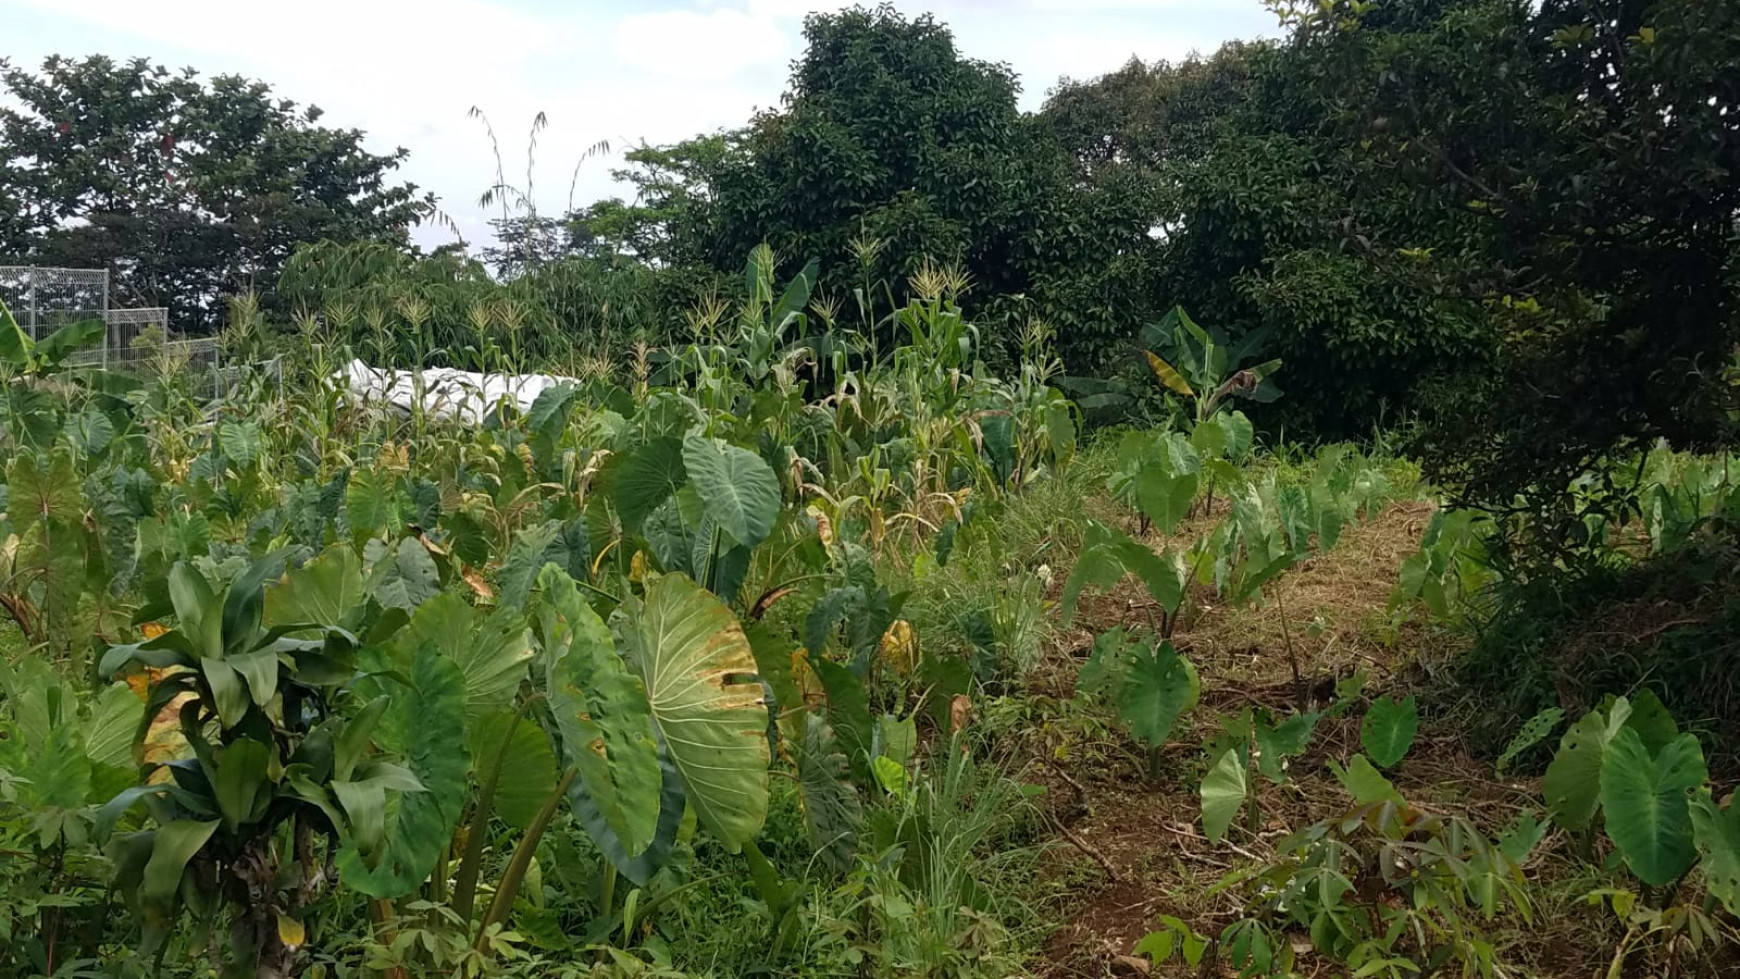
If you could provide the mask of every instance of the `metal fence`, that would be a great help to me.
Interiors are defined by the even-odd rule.
[[[35,339],[69,323],[92,319],[106,319],[110,309],[109,272],[104,270],[48,268],[29,266],[0,266],[0,296],[26,334]]]
[[[282,397],[283,365],[279,358],[261,363],[225,364],[217,337],[177,338],[171,332],[167,308],[111,308],[109,271],[21,266],[0,266],[0,297],[24,331],[33,339],[39,339],[66,324],[100,318],[106,325],[103,344],[76,352],[66,360],[69,365],[101,368],[142,375],[196,375],[201,385],[209,378],[212,397],[222,398],[253,384],[263,384]]]

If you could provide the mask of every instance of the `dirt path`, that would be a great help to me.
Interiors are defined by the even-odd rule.
[[[1335,680],[1363,671],[1369,675],[1368,689],[1382,689],[1400,666],[1450,653],[1414,624],[1392,629],[1386,607],[1402,561],[1415,549],[1432,510],[1423,503],[1393,505],[1369,523],[1349,527],[1337,547],[1270,584],[1264,606],[1235,609],[1200,603],[1191,608],[1173,638],[1198,667],[1203,687],[1202,707],[1176,731],[1165,754],[1166,778],[1149,780],[1133,749],[1085,750],[1067,761],[1048,761],[1052,821],[1067,844],[1057,849],[1055,871],[1069,890],[1060,904],[1069,917],[1053,934],[1034,970],[1042,977],[1096,977],[1134,973],[1138,964],[1126,959],[1161,914],[1179,917],[1211,935],[1238,913],[1237,896],[1208,891],[1231,871],[1262,856],[1289,829],[1329,815],[1343,795],[1324,770],[1324,760],[1358,751],[1357,719],[1324,720],[1309,752],[1294,763],[1294,783],[1278,787],[1264,783],[1259,790],[1266,826],[1255,840],[1212,845],[1200,835],[1198,785],[1202,764],[1200,744],[1215,731],[1217,713],[1238,711],[1247,704],[1286,708],[1294,698],[1285,646],[1289,633],[1316,695],[1332,690]],[[1037,681],[1053,698],[1066,699],[1096,634],[1119,625],[1144,625],[1147,594],[1129,582],[1112,594],[1083,599],[1075,626],[1061,634],[1049,669]],[[1517,790],[1488,784],[1455,741],[1426,734],[1398,775],[1398,785],[1420,796],[1480,796],[1490,806],[1518,807]],[[1289,628],[1284,634],[1279,613],[1284,602]]]

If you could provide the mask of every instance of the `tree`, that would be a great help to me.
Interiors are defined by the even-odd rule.
[[[633,167],[620,175],[637,186],[636,228],[625,232],[635,252],[659,263],[701,265],[718,271],[737,270],[750,250],[765,240],[793,270],[812,257],[823,262],[822,293],[848,302],[853,289],[886,282],[898,293],[926,259],[958,264],[974,281],[968,298],[983,319],[1035,310],[1053,319],[1066,348],[1083,330],[1072,318],[1087,308],[1048,302],[1049,288],[1073,281],[1083,269],[1110,267],[1120,248],[1143,237],[1139,211],[1072,179],[1068,157],[1048,128],[1017,108],[1018,82],[1010,68],[961,56],[948,29],[926,15],[908,19],[886,5],[806,18],[804,55],[795,63],[782,108],[757,115],[744,129],[629,153]]]
[[[1066,83],[1045,110],[1086,182],[1134,171],[1162,240],[1153,259],[1155,311],[1182,302],[1238,335],[1265,329],[1288,370],[1283,413],[1319,434],[1358,434],[1403,412],[1425,416],[1421,448],[1435,475],[1473,502],[1508,508],[1522,491],[1561,501],[1570,480],[1661,436],[1688,448],[1731,439],[1733,402],[1727,369],[1740,330],[1735,225],[1740,193],[1740,7],[1683,0],[1409,0],[1276,3],[1291,34],[1285,42],[1230,46],[1208,60],[1147,69],[1135,64],[1086,86]]]
[[[1476,319],[1486,346],[1479,361],[1452,365],[1436,399],[1424,403],[1429,422],[1421,446],[1435,475],[1458,488],[1468,502],[1508,510],[1523,492],[1529,510],[1550,518],[1547,535],[1572,535],[1581,523],[1570,482],[1661,438],[1688,449],[1733,442],[1735,401],[1728,371],[1740,333],[1740,234],[1740,7],[1689,0],[1554,0],[1536,5],[1515,0],[1414,0],[1380,12],[1349,3],[1282,9],[1293,18],[1292,78],[1310,101],[1355,216],[1383,207],[1392,220],[1354,224],[1340,239],[1344,252],[1417,269],[1395,306],[1417,299]]]
[[[405,241],[408,227],[432,215],[433,198],[390,180],[408,152],[377,155],[362,149],[363,132],[319,127],[320,109],[276,98],[264,83],[226,75],[203,81],[189,68],[175,73],[140,58],[122,64],[101,56],[75,60],[55,56],[37,74],[0,61],[0,81],[13,105],[0,108],[0,262],[110,269],[123,296],[171,308],[172,321],[183,329],[213,326],[222,294],[272,283],[297,243],[324,239]]]

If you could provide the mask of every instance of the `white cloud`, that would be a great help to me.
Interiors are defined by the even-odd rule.
[[[630,15],[617,22],[614,48],[618,61],[661,76],[694,79],[718,79],[732,76],[753,65],[782,60],[791,44],[791,34],[772,18],[734,9],[718,9],[706,12],[679,10]]]

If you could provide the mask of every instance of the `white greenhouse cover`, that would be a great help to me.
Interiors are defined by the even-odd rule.
[[[421,371],[423,409],[429,416],[455,420],[467,424],[479,424],[504,400],[526,412],[545,389],[562,384],[575,383],[574,379],[541,374],[515,375],[477,373],[448,368],[432,368]],[[408,413],[417,400],[417,372],[374,368],[354,358],[343,373],[352,397],[367,403],[388,403]]]

